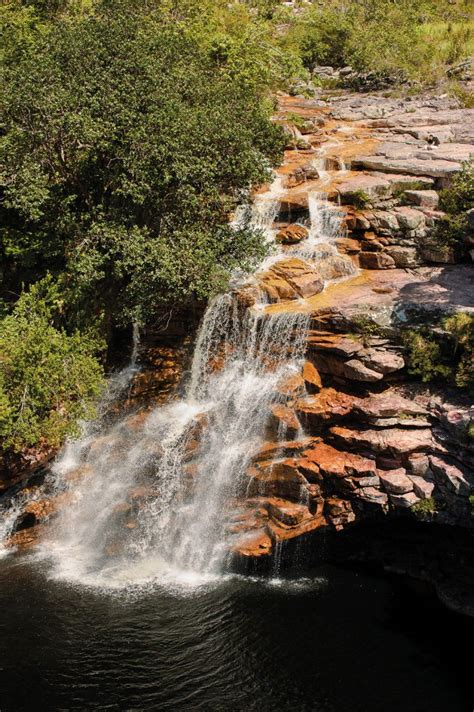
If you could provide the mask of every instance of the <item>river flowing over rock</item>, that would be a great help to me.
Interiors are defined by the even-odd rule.
[[[294,148],[295,126],[284,159],[272,185],[257,192],[252,205],[237,210],[235,222],[248,218],[263,231],[274,249],[252,276],[236,278],[229,293],[217,296],[207,307],[194,342],[191,324],[168,324],[168,342],[152,332],[145,333],[130,368],[112,380],[110,402],[120,395],[123,409],[104,407],[104,417],[86,427],[82,439],[68,443],[48,472],[13,495],[0,532],[5,548],[39,543],[39,554],[51,560],[53,575],[85,584],[117,587],[154,580],[189,583],[266,562],[267,569],[278,573],[287,547],[293,558],[303,555],[293,542],[316,542],[320,532],[341,532],[362,521],[380,521],[392,517],[472,528],[471,503],[474,451],[468,428],[474,413],[468,398],[407,382],[405,356],[399,337],[400,327],[433,312],[474,312],[471,266],[434,253],[429,233],[440,216],[438,194],[474,149],[466,124],[471,112],[431,101],[386,99],[382,114],[381,99],[362,94],[337,97],[331,104],[282,95],[275,120],[286,125],[295,113],[307,120],[304,147]],[[434,149],[427,139],[434,134],[439,140]]]

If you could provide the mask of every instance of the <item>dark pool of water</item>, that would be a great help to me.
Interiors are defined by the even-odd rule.
[[[433,599],[408,589],[402,580],[328,567],[316,571],[312,581],[297,585],[272,585],[237,578],[191,595],[181,596],[157,589],[131,597],[105,595],[49,580],[37,565],[18,558],[0,561],[0,712],[79,710],[211,710],[274,712],[471,712],[472,684],[471,658],[473,622],[446,610]]]

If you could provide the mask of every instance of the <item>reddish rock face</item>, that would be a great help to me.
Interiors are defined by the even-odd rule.
[[[331,428],[331,432],[337,441],[343,443],[350,448],[363,448],[378,454],[401,455],[406,455],[420,450],[429,451],[433,444],[431,430],[427,429],[405,430],[397,428],[379,431],[375,430],[352,430],[347,428],[337,427]]]
[[[371,475],[376,473],[376,465],[374,461],[356,454],[346,452],[342,452],[327,444],[321,442],[303,453],[306,459],[317,464],[321,472],[326,475],[336,477],[362,477]]]
[[[306,298],[317,294],[323,290],[324,286],[324,282],[315,268],[302,260],[297,258],[288,258],[275,263],[267,272],[259,275],[259,281],[263,289],[265,290],[270,301],[291,300],[299,297]]]
[[[295,407],[296,412],[305,419],[306,422],[313,424],[320,420],[334,420],[346,416],[353,410],[354,404],[354,398],[331,388],[324,388],[319,393],[297,400]]]
[[[290,224],[278,232],[276,237],[277,241],[283,244],[288,245],[296,244],[307,238],[309,233],[307,229],[304,226],[296,224]]]
[[[365,269],[392,269],[396,267],[394,259],[388,254],[381,252],[369,252],[365,251],[360,253],[359,258],[361,267]]]
[[[307,387],[310,391],[316,391],[322,389],[322,382],[321,377],[319,373],[315,367],[310,361],[306,361],[304,365],[302,375],[305,383]]]
[[[249,532],[242,536],[234,546],[233,551],[234,553],[244,557],[248,557],[257,558],[271,553],[273,543],[265,528],[261,528]]]
[[[301,427],[300,423],[295,412],[292,408],[281,404],[277,404],[272,406],[271,410],[273,421],[276,427],[277,432],[281,429],[289,435],[296,434],[300,431]]]

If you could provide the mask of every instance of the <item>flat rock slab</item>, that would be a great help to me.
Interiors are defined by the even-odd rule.
[[[474,271],[470,265],[446,265],[438,267],[425,267],[412,271],[398,269],[375,271],[363,271],[356,276],[341,282],[329,285],[322,293],[311,298],[304,304],[298,303],[274,305],[267,307],[268,312],[281,312],[287,310],[312,313],[315,325],[320,328],[325,321],[338,322],[341,326],[351,328],[352,320],[363,316],[382,326],[390,326],[394,320],[402,321],[408,319],[406,315],[411,309],[424,310],[428,312],[448,310],[474,313]],[[355,354],[358,350],[356,341],[348,351]],[[315,346],[318,340],[316,331],[314,333]],[[309,341],[311,346],[311,335]]]

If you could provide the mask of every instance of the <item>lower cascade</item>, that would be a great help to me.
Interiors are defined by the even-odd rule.
[[[296,312],[270,315],[240,307],[234,296],[226,294],[216,298],[208,307],[198,336],[187,393],[183,399],[155,409],[147,415],[128,416],[99,433],[91,432],[81,440],[69,444],[53,469],[61,485],[72,480],[71,502],[62,512],[43,548],[54,559],[58,576],[70,579],[110,585],[135,582],[154,577],[189,577],[215,575],[224,572],[234,537],[232,519],[238,509],[238,497],[245,494],[246,472],[268,429],[271,405],[285,398],[278,391],[278,383],[299,371],[306,341],[307,315]]]

